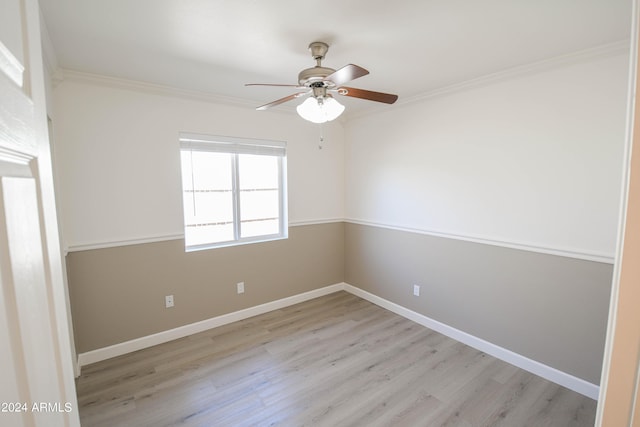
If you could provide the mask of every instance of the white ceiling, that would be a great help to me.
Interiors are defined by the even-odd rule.
[[[309,43],[318,39],[331,45],[324,65],[335,69],[352,62],[367,69],[372,73],[349,84],[354,87],[398,94],[401,100],[421,95],[440,88],[511,68],[599,46],[628,40],[630,34],[631,0],[371,0],[155,0],[39,0],[58,63],[61,68],[194,90],[254,102],[257,106],[292,93],[288,88],[245,87],[248,82],[296,84],[298,71],[316,65],[306,49]],[[372,102],[340,97],[351,111],[369,107]]]

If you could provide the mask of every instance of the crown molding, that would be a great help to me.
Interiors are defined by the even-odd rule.
[[[393,105],[397,107],[419,103],[432,98],[448,95],[459,92],[483,87],[516,78],[540,73],[571,65],[578,64],[598,59],[629,53],[630,47],[630,41],[626,39],[582,50],[511,68],[439,88],[413,96],[400,99]],[[358,118],[389,110],[388,106],[376,106],[348,115],[349,119]]]
[[[386,111],[393,108],[419,103],[432,98],[478,88],[519,77],[538,73],[602,58],[628,53],[630,48],[630,40],[622,40],[610,43],[512,68],[436,89],[406,98],[401,98],[392,106],[387,105],[373,106],[363,110],[347,112],[340,117],[340,121],[344,123],[350,120]],[[55,87],[65,81],[71,81],[173,97],[183,98],[252,109],[256,107],[256,101],[242,98],[226,96],[203,91],[184,89],[171,86],[121,78],[57,67],[53,46],[47,36],[43,38],[43,48],[47,65],[51,72],[52,79]],[[269,111],[285,113],[295,113],[294,107],[278,106]]]
[[[57,84],[68,81],[104,86],[112,88],[129,90],[148,93],[158,95],[182,98],[234,106],[247,107],[255,108],[256,104],[255,101],[246,99],[215,94],[208,92],[178,88],[171,86],[135,80],[121,78],[63,68],[59,70],[61,78]]]

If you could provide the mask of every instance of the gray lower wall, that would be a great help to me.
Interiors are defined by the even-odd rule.
[[[346,223],[345,228],[345,282],[448,325],[524,356],[595,384],[599,384],[603,353],[613,265],[575,259],[369,226]],[[412,284],[421,284],[421,295],[417,298],[412,295]]]
[[[334,284],[345,282],[477,337],[595,384],[599,384],[613,265],[349,223],[330,223],[289,228],[289,239],[187,253],[181,240],[72,252],[67,257],[70,295],[77,352],[82,353]],[[175,308],[164,309],[164,295],[175,296]],[[236,294],[236,282],[245,281],[246,293]],[[412,296],[412,284],[421,284],[421,296]]]
[[[289,239],[185,253],[183,240],[177,240],[74,252],[67,256],[69,287],[77,352],[82,353],[272,301],[344,281],[344,223],[325,224],[290,227]],[[164,309],[164,295],[174,294],[175,308]],[[236,294],[236,282],[245,281],[245,294]]]

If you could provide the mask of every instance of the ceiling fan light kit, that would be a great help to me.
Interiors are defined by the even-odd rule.
[[[307,97],[296,109],[299,115],[306,120],[316,123],[322,123],[333,120],[340,116],[346,108],[332,96],[335,94],[390,104],[393,104],[399,96],[396,95],[353,88],[342,87],[343,84],[368,74],[368,70],[353,64],[349,64],[337,70],[322,66],[321,63],[330,47],[325,42],[312,42],[309,46],[309,50],[312,56],[316,61],[316,66],[301,71],[298,75],[298,85],[268,84],[247,84],[247,86],[259,85],[264,86],[276,86],[293,87],[302,91],[261,106],[256,110],[264,110],[291,100],[302,97]]]
[[[319,98],[309,97],[301,104],[296,107],[297,113],[303,118],[314,123],[322,123],[333,120],[340,116],[346,108],[330,95],[328,95],[324,98]]]

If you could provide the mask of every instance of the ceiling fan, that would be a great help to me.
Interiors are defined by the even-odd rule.
[[[306,100],[297,107],[298,114],[310,121],[317,123],[321,123],[335,119],[344,111],[344,106],[337,102],[333,96],[335,94],[384,103],[392,104],[398,99],[397,95],[354,88],[343,86],[343,84],[369,74],[368,70],[353,64],[349,64],[337,70],[322,66],[320,62],[324,59],[329,47],[327,43],[316,41],[309,44],[309,50],[312,56],[317,61],[316,66],[303,70],[298,74],[298,85],[282,84],[265,84],[251,83],[244,86],[269,86],[292,87],[301,91],[258,107],[257,110],[264,110],[295,99],[308,96]]]

